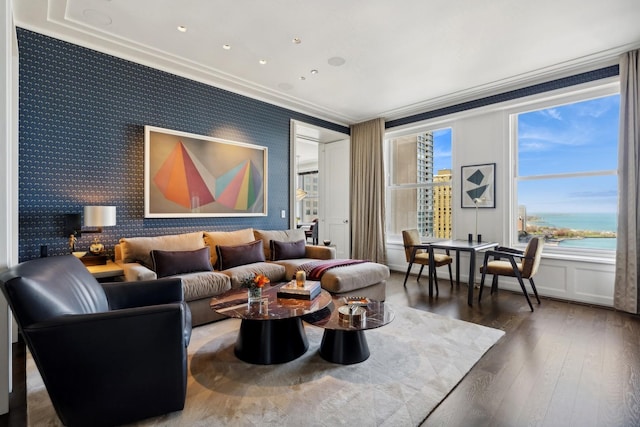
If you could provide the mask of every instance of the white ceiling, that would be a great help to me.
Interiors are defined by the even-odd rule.
[[[620,53],[640,46],[640,0],[268,0],[13,0],[15,25],[51,36],[345,125],[380,117],[390,120],[443,106],[617,62]],[[345,59],[342,66],[329,65],[331,57]],[[187,27],[185,34],[177,30],[179,24]],[[291,42],[296,36],[301,39],[300,45]],[[222,49],[223,44],[231,44],[231,50]]]

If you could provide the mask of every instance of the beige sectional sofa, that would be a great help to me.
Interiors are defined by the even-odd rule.
[[[250,228],[229,232],[197,232],[163,236],[122,238],[115,249],[115,262],[122,266],[127,281],[147,280],[162,277],[182,277],[186,300],[192,312],[192,322],[195,326],[222,318],[209,308],[210,299],[233,288],[239,288],[243,279],[250,275],[264,274],[274,283],[291,279],[300,265],[316,260],[335,259],[335,248],[323,246],[307,245],[303,230],[256,230]],[[390,271],[385,265],[367,262],[361,264],[339,267],[328,270],[321,278],[322,287],[333,294],[347,296],[365,296],[373,299],[384,300],[386,283]]]

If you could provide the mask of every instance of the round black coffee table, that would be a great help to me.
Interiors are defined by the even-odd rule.
[[[262,302],[247,304],[247,289],[243,288],[232,290],[212,299],[210,305],[212,309],[219,313],[229,317],[242,319],[234,351],[238,358],[248,363],[265,365],[283,363],[296,359],[306,352],[309,346],[302,322],[301,316],[321,310],[328,306],[332,301],[331,295],[323,289],[318,297],[310,300],[277,298],[277,289],[287,282],[268,286],[263,289]]]
[[[339,364],[350,364],[359,363],[369,358],[370,352],[364,331],[383,326],[391,322],[395,316],[393,310],[383,302],[371,300],[366,304],[360,306],[367,311],[364,320],[355,322],[341,319],[339,313],[339,308],[347,304],[343,298],[335,298],[333,309],[327,308],[312,314],[304,316],[303,320],[316,326],[324,328],[324,332],[319,352],[322,358],[328,361]]]

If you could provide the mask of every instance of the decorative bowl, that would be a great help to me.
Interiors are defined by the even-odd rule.
[[[329,246],[331,244],[331,240],[323,240],[323,242],[325,246]]]
[[[78,258],[81,258],[86,255],[87,252],[85,251],[79,251],[75,252],[72,252],[73,255]]]

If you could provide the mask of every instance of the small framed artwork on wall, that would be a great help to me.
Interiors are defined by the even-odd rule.
[[[145,126],[145,218],[255,216],[267,216],[267,175],[268,153],[267,147],[204,136],[150,126]]]
[[[484,164],[464,166],[461,167],[461,208],[495,208],[495,171],[496,163]]]

